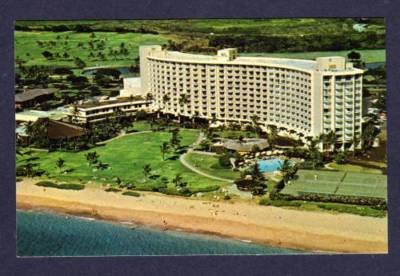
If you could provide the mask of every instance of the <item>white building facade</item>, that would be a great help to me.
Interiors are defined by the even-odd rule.
[[[231,122],[250,123],[253,116],[257,116],[260,124],[265,127],[272,125],[299,134],[304,137],[310,136],[314,137],[334,130],[340,143],[349,143],[361,136],[362,100],[362,70],[355,68],[342,57],[324,57],[314,60],[302,60],[260,57],[239,57],[236,50],[232,48],[221,50],[215,56],[191,54],[163,50],[160,46],[140,46],[140,67],[142,96],[149,94],[153,95],[153,108],[175,115],[213,119],[226,123]]]

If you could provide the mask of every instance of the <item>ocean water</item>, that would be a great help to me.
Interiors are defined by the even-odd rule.
[[[130,225],[126,225],[50,213],[27,211],[17,211],[17,256],[93,256],[116,255],[181,255],[226,254],[301,254],[301,251],[266,246],[208,235],[186,233],[178,231],[165,231]]]

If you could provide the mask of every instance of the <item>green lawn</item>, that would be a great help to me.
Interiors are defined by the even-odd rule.
[[[290,18],[286,19],[190,19],[168,20],[81,20],[59,21],[17,21],[17,25],[31,28],[33,30],[42,31],[50,26],[65,25],[72,29],[77,25],[85,25],[96,31],[103,30],[111,31],[117,28],[124,28],[125,30],[134,31],[142,27],[146,29],[162,33],[195,33],[197,36],[208,35],[212,32],[218,34],[222,33],[241,34],[266,34],[285,35],[289,36],[298,35],[321,34],[325,33],[330,34],[340,33],[346,31],[353,31],[352,25],[357,23],[355,19],[329,18]],[[375,19],[374,22],[369,22],[366,31],[370,31],[376,33],[385,33],[385,27],[382,19]]]
[[[282,58],[305,59],[309,59],[313,60],[318,57],[333,56],[341,56],[346,57],[350,50],[346,51],[327,51],[305,52],[297,52],[275,53],[240,53],[241,56],[262,56]],[[361,58],[364,62],[368,63],[381,62],[386,62],[386,53],[385,49],[373,49],[371,50],[354,50],[361,54]]]
[[[216,185],[224,185],[225,183],[207,178],[199,175],[189,170],[181,164],[179,160],[169,160],[163,161],[160,152],[160,144],[164,141],[169,141],[171,134],[167,132],[154,132],[150,133],[142,133],[119,138],[89,151],[95,151],[99,154],[101,162],[106,163],[111,167],[104,170],[93,170],[88,164],[86,160],[85,155],[88,151],[84,151],[76,153],[68,152],[51,152],[35,151],[31,156],[40,158],[34,162],[40,163],[40,167],[49,173],[49,177],[57,180],[71,182],[85,182],[114,183],[114,179],[118,177],[123,181],[129,183],[134,183],[136,187],[146,189],[151,187],[155,181],[144,177],[143,170],[144,164],[150,164],[152,168],[152,174],[167,177],[170,183],[169,186],[172,187],[171,179],[178,173],[181,173],[183,180],[187,182],[189,187],[193,190],[210,187]],[[182,129],[180,132],[182,139],[182,145],[188,145],[194,142],[198,136],[198,131]],[[65,169],[71,169],[72,171],[66,174],[61,173],[56,166],[56,161],[59,157],[65,160]],[[23,159],[28,157],[25,155],[21,157],[17,156],[17,165],[21,163]]]
[[[128,133],[129,132],[131,132],[138,131],[136,132],[143,131],[150,131],[151,129],[150,124],[146,121],[135,121],[132,126],[127,128]]]
[[[96,32],[94,38],[90,38],[90,33],[62,32],[41,31],[35,32],[15,31],[15,45],[16,57],[25,61],[27,66],[34,65],[59,66],[75,67],[74,58],[78,57],[85,61],[87,67],[98,66],[111,66],[116,67],[129,66],[133,64],[134,60],[138,55],[139,45],[160,44],[166,43],[167,39],[159,35],[135,33]],[[128,55],[120,55],[115,57],[108,54],[110,49],[118,50],[122,41],[128,51]],[[89,47],[88,41],[105,40],[105,50],[99,50],[96,45],[94,50]],[[49,60],[42,55],[43,51],[48,51],[54,54],[58,53],[62,55],[67,52],[69,58],[60,57]],[[98,57],[88,57],[91,51],[96,56],[100,51],[106,55],[104,61]],[[43,47],[39,46],[37,41],[45,42]],[[83,43],[83,47],[78,47],[79,42]],[[52,41],[56,45],[48,45]]]
[[[232,180],[237,179],[240,175],[240,173],[236,171],[232,171],[232,169],[222,168],[219,164],[217,156],[210,155],[191,152],[186,155],[185,159],[189,164],[203,172],[210,175],[218,177]]]
[[[335,172],[311,170],[300,170],[298,173],[298,179],[290,182],[281,192],[287,194],[291,194],[295,195],[301,192],[321,193],[341,195],[362,196],[367,196],[385,198],[387,197],[387,175],[366,173],[348,172],[339,171]]]

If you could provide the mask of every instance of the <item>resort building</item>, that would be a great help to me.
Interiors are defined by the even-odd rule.
[[[151,101],[139,96],[132,96],[128,97],[122,97],[109,100],[101,101],[95,101],[83,103],[70,108],[70,112],[69,114],[74,122],[82,124],[88,123],[92,123],[104,120],[107,118],[111,118],[115,116],[129,116],[134,115],[137,111],[142,110],[149,111]]]
[[[164,50],[159,46],[140,46],[141,97],[149,94],[153,96],[152,108],[178,116],[197,117],[215,120],[226,123],[231,122],[250,123],[256,115],[259,123],[266,128],[271,124],[280,129],[285,129],[287,133],[296,133],[303,137],[310,136],[314,137],[334,130],[341,144],[349,143],[361,136],[362,100],[362,78],[363,70],[355,68],[343,57],[322,57],[315,60],[307,60],[261,57],[240,57],[234,48],[219,50],[216,56],[192,54]]]
[[[15,94],[15,109],[17,110],[35,106],[35,105],[52,99],[57,90],[55,89],[47,88],[45,89],[35,89],[25,90],[25,91],[21,93]]]

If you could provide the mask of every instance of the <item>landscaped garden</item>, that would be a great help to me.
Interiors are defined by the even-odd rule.
[[[185,155],[185,159],[190,165],[199,170],[209,175],[231,180],[235,180],[240,176],[240,172],[234,171],[230,168],[222,167],[219,163],[219,159],[217,155],[211,155],[193,152],[191,152]]]
[[[66,152],[60,151],[50,152],[33,150],[31,154],[25,154],[17,157],[17,167],[26,163],[27,158],[38,164],[38,168],[43,169],[47,178],[65,182],[84,183],[91,182],[109,184],[119,184],[124,183],[138,190],[155,190],[159,188],[175,190],[175,186],[186,186],[192,192],[215,190],[227,183],[215,180],[197,174],[184,167],[178,159],[179,155],[173,152],[166,152],[163,159],[160,146],[171,139],[171,132],[150,132],[124,136],[111,141],[102,146],[97,147],[90,150],[77,152]],[[179,148],[183,149],[194,142],[197,138],[199,133],[197,130],[181,129],[179,135],[181,139]],[[94,156],[87,153],[96,152],[96,165],[89,156]]]

